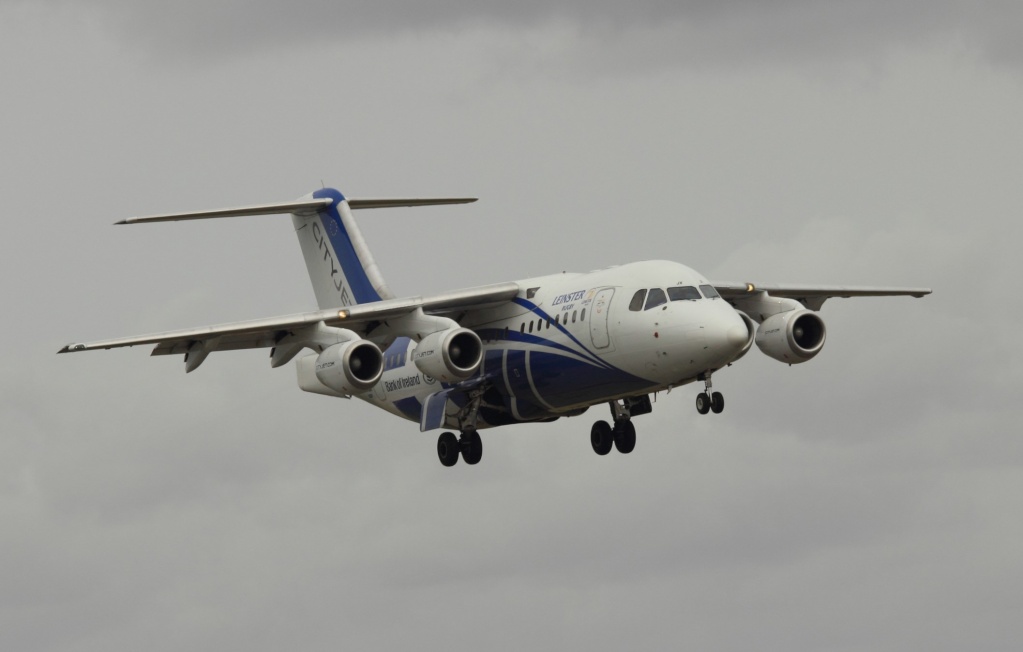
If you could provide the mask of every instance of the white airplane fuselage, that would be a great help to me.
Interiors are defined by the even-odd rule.
[[[481,428],[578,414],[591,405],[686,384],[733,361],[749,346],[751,334],[737,311],[720,297],[670,300],[656,306],[630,305],[637,292],[656,289],[710,287],[707,279],[687,266],[665,261],[647,261],[585,273],[565,273],[517,281],[527,295],[499,308],[479,312],[475,320],[460,323],[478,334],[484,343],[484,359],[478,374],[498,379],[483,399],[477,427]],[[356,396],[401,417],[419,422],[424,401],[442,385],[420,371],[411,359],[417,343],[402,336],[384,352],[385,371],[372,392]],[[458,427],[454,404],[444,426]]]

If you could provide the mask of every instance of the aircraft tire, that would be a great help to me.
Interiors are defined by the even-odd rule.
[[[450,432],[444,432],[439,436],[437,446],[438,456],[442,464],[447,467],[455,465],[458,461],[460,450],[459,442],[454,434]]]
[[[636,432],[634,424],[629,420],[621,420],[616,423],[613,432],[614,444],[618,451],[623,454],[631,453],[634,450],[636,442]]]
[[[719,414],[723,411],[724,407],[724,399],[723,395],[719,392],[714,392],[711,396],[710,407],[715,414]]]
[[[696,408],[699,414],[703,415],[708,413],[711,408],[711,399],[706,392],[702,392],[696,396]]]
[[[596,421],[591,428],[591,442],[594,452],[602,456],[609,453],[613,445],[614,436],[611,426],[605,421]]]
[[[475,465],[481,460],[483,451],[481,438],[477,431],[471,430],[463,433],[461,444],[461,451],[462,457],[466,464]]]

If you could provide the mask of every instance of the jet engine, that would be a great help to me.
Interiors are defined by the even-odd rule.
[[[757,326],[753,319],[744,312],[740,311],[736,311],[742,319],[747,330],[747,341],[741,350],[731,362],[733,363],[743,357],[751,348],[755,340],[757,330]]]
[[[332,345],[319,354],[315,363],[315,376],[326,387],[345,395],[359,394],[372,388],[382,376],[384,364],[382,351],[373,343],[362,338]]]
[[[763,353],[776,360],[790,364],[797,364],[811,359],[818,354],[823,347],[826,337],[826,326],[817,313],[809,310],[793,310],[773,315],[762,322],[756,333],[756,344]]]
[[[472,375],[479,367],[482,361],[482,341],[476,333],[466,328],[454,328],[435,332],[423,338],[412,353],[412,359],[417,368],[423,373],[443,382],[456,382]]]

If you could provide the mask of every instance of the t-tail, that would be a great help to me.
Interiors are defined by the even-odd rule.
[[[352,210],[357,209],[472,203],[476,198],[433,198],[349,199],[336,189],[324,188],[296,201],[216,210],[129,218],[116,224],[126,224],[276,214],[291,214],[318,305],[322,310],[367,303],[393,298],[353,217]]]
[[[323,309],[368,303],[393,298],[354,219],[348,200],[338,190],[326,188],[313,193],[307,199],[327,199],[331,201],[314,212],[294,213],[292,217],[319,307]]]

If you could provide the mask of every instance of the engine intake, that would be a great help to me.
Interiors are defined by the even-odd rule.
[[[824,322],[817,313],[809,310],[795,310],[776,314],[763,321],[756,332],[756,344],[761,351],[770,357],[789,364],[797,364],[811,359],[817,355],[823,347],[826,337],[826,328]]]
[[[366,340],[359,339],[332,345],[316,357],[315,376],[325,386],[335,391],[348,395],[361,393],[373,388],[382,376],[384,364],[382,352],[375,344]]]
[[[482,361],[483,343],[476,333],[466,328],[454,328],[448,330],[435,332],[423,338],[412,354],[412,359],[417,368],[423,373],[444,382],[454,382],[467,378],[477,371]]]

